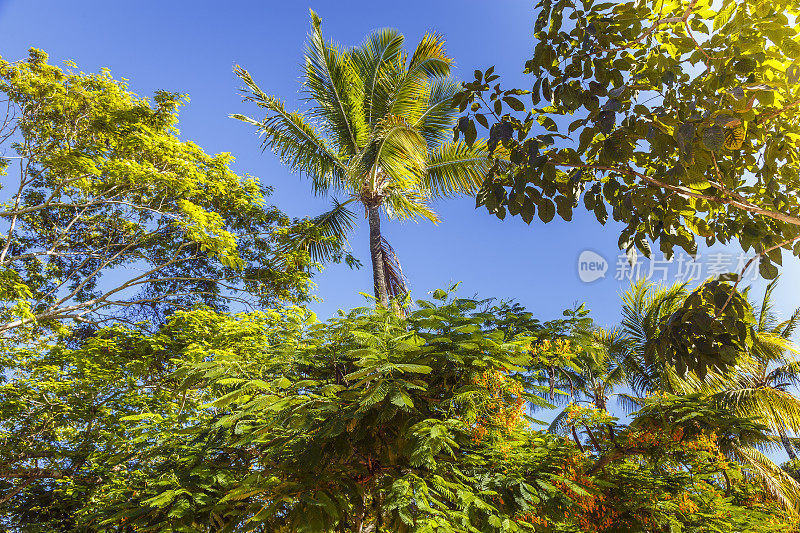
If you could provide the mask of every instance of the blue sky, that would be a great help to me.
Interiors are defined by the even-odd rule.
[[[528,0],[478,1],[406,1],[402,2],[332,1],[144,2],[0,0],[0,55],[9,60],[22,59],[31,45],[48,51],[52,61],[73,60],[86,72],[108,66],[115,77],[129,78],[131,89],[145,97],[158,88],[190,94],[191,102],[181,112],[181,137],[193,140],[209,152],[231,152],[236,158],[235,171],[258,176],[264,184],[276,188],[271,200],[292,216],[312,215],[328,208],[329,200],[312,197],[309,185],[287,171],[271,153],[262,153],[252,129],[227,117],[231,112],[256,113],[241,101],[232,67],[237,63],[249,69],[264,90],[285,100],[289,108],[298,108],[301,55],[309,24],[309,6],[321,15],[325,35],[347,45],[357,44],[374,28],[393,26],[405,34],[410,47],[428,30],[443,33],[456,63],[455,77],[470,78],[474,69],[495,65],[507,86],[527,87],[533,80],[521,75],[523,62],[532,52],[533,2]],[[616,279],[619,228],[611,221],[605,227],[581,210],[570,224],[556,220],[546,225],[537,220],[529,226],[514,216],[500,222],[482,209],[476,210],[472,198],[437,203],[442,224],[384,222],[384,231],[399,256],[415,297],[425,297],[428,292],[460,280],[462,296],[515,298],[543,319],[553,318],[572,303],[585,301],[598,322],[608,326],[618,321],[621,293],[630,282]],[[352,270],[335,264],[316,277],[317,294],[323,301],[312,306],[324,318],[336,310],[363,304],[359,291],[371,292],[371,269]],[[785,315],[799,303],[800,262],[786,258],[777,308]],[[608,260],[607,276],[588,284],[580,281],[577,270],[578,255],[589,248]],[[364,220],[350,241],[354,254],[368,265],[366,226]],[[714,249],[727,255],[733,269],[741,252],[738,247]],[[701,249],[703,270],[709,267],[707,250]],[[669,278],[677,274],[675,263],[667,271]],[[640,268],[649,271],[651,265],[645,260]]]

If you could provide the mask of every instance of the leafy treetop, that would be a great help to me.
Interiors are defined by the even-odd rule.
[[[793,25],[800,10],[794,1],[726,0],[714,4],[709,0],[649,0],[634,2],[604,2],[565,0],[540,0],[533,30],[536,41],[533,55],[525,64],[525,72],[533,75],[530,88],[502,90],[493,69],[478,71],[456,99],[464,113],[456,129],[456,137],[463,133],[468,144],[477,139],[476,124],[489,129],[489,147],[503,146],[510,150],[510,165],[499,157],[476,202],[501,218],[510,212],[530,223],[536,214],[546,223],[557,215],[568,221],[580,202],[604,224],[610,216],[624,225],[619,241],[620,249],[651,256],[650,241],[657,242],[668,258],[676,245],[694,255],[698,236],[709,244],[736,241],[759,256],[761,275],[774,279],[783,249],[800,256],[800,201],[797,196],[800,152],[800,27]],[[516,97],[528,93],[530,105]]]
[[[303,89],[308,108],[303,112],[288,112],[282,101],[264,92],[245,69],[237,66],[236,73],[245,83],[244,98],[258,106],[264,117],[254,118],[238,114],[232,116],[256,127],[263,138],[263,147],[272,149],[292,170],[301,172],[310,179],[315,194],[335,194],[332,210],[312,219],[322,235],[345,239],[354,227],[356,216],[350,204],[360,203],[367,217],[370,230],[370,250],[376,299],[385,307],[390,297],[404,295],[406,288],[399,262],[381,231],[381,212],[391,219],[439,221],[431,205],[432,200],[462,194],[475,194],[490,166],[489,156],[484,143],[447,142],[450,129],[456,124],[457,110],[453,105],[453,96],[460,87],[449,78],[452,60],[446,53],[444,39],[439,35],[426,33],[410,54],[403,51],[404,36],[394,29],[378,29],[357,47],[347,48],[324,39],[319,16],[311,10],[311,29],[304,57]],[[297,236],[298,247],[309,251],[315,259],[325,259],[330,255],[331,243],[318,241],[300,232]]]
[[[149,101],[130,92],[125,83],[113,79],[108,71],[90,75],[49,65],[46,54],[32,48],[29,59],[15,63],[0,60],[0,92],[7,107],[0,131],[2,185],[10,191],[0,207],[0,300],[0,333],[7,338],[55,328],[72,321],[93,325],[116,319],[160,318],[166,312],[200,303],[222,307],[232,300],[272,302],[306,298],[308,255],[293,251],[281,252],[277,241],[288,237],[287,219],[280,211],[265,205],[264,190],[254,178],[237,176],[229,167],[233,160],[229,154],[208,155],[194,143],[178,139],[177,110],[185,98],[177,94],[160,91]]]
[[[532,428],[525,414],[530,404],[546,408],[548,387],[537,384],[554,361],[543,353],[555,350],[543,330],[568,330],[569,324],[536,325],[526,311],[512,306],[481,308],[480,301],[449,299],[442,290],[441,301],[423,302],[405,318],[387,309],[355,309],[323,324],[301,307],[235,316],[204,310],[177,313],[153,336],[116,326],[73,348],[58,346],[18,361],[18,377],[0,388],[7,437],[0,447],[3,523],[13,532],[19,523],[50,530],[289,531],[367,532],[371,531],[536,532],[700,531],[791,531],[792,523],[759,486],[719,452],[722,446],[742,442],[766,443],[761,424],[711,404],[702,395],[658,395],[645,400],[629,425],[619,424],[604,411],[572,407],[567,418],[574,439]]]

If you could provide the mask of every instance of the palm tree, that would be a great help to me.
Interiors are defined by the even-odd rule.
[[[756,417],[778,436],[792,459],[791,443],[786,435],[787,429],[800,432],[800,399],[786,389],[800,382],[800,364],[790,354],[799,352],[789,339],[800,322],[800,308],[788,320],[778,323],[772,311],[771,298],[777,280],[768,285],[758,313],[755,340],[749,354],[741,354],[740,362],[726,373],[710,372],[702,380],[691,371],[682,376],[671,363],[658,359],[650,348],[664,321],[668,319],[688,294],[685,283],[660,288],[643,281],[636,282],[624,295],[622,330],[626,336],[628,345],[620,360],[633,394],[619,394],[620,401],[628,412],[637,410],[643,403],[646,393],[663,392],[679,395],[683,394],[702,393],[712,405],[727,409],[740,417]],[[787,508],[795,511],[800,499],[800,485],[761,451],[773,447],[776,438],[766,434],[757,441],[737,443],[722,451],[751,470]]]
[[[623,334],[618,330],[605,330],[600,328],[591,332],[591,341],[578,359],[578,364],[581,370],[579,377],[580,381],[576,384],[583,396],[593,404],[596,409],[606,412],[609,398],[615,387],[624,382],[625,377],[624,368],[619,364],[616,356],[625,349]]]
[[[681,379],[675,368],[657,356],[652,349],[653,342],[659,335],[661,326],[675,311],[688,294],[687,283],[679,283],[667,287],[655,286],[640,278],[623,294],[621,333],[626,339],[624,349],[617,350],[618,357],[627,377],[629,386],[635,394],[642,395],[656,391],[677,394],[690,392],[685,388],[685,379]],[[623,404],[629,395],[620,395]]]
[[[793,356],[798,353],[798,349],[790,340],[800,321],[800,307],[789,318],[780,323],[773,312],[772,297],[778,278],[768,284],[758,310],[756,336],[752,350],[752,359],[720,383],[722,390],[712,395],[715,401],[739,415],[757,416],[777,435],[791,460],[796,460],[797,456],[793,446],[787,435],[788,430],[800,434],[800,399],[787,389],[800,384],[800,363]]]
[[[462,142],[446,142],[455,124],[457,112],[451,99],[460,87],[448,78],[452,61],[445,53],[443,38],[434,34],[425,35],[410,56],[403,51],[404,36],[391,28],[373,32],[358,48],[346,49],[322,38],[320,18],[311,10],[312,26],[304,57],[303,89],[309,109],[304,113],[287,111],[280,100],[264,93],[246,70],[237,66],[235,72],[245,83],[245,99],[259,105],[266,115],[260,120],[236,114],[231,116],[256,126],[263,137],[263,148],[270,148],[292,169],[308,176],[315,193],[337,195],[331,210],[313,219],[321,235],[333,239],[344,239],[354,225],[356,215],[347,206],[356,202],[363,205],[368,222],[375,297],[382,306],[388,306],[390,297],[403,293],[405,288],[397,259],[381,233],[381,216],[404,220],[426,219],[435,223],[439,220],[429,204],[433,199],[477,192],[491,164],[485,142],[476,142],[471,148]],[[334,248],[328,240],[302,237],[298,242],[318,261],[327,259]]]
[[[627,338],[618,330],[606,330],[599,327],[588,330],[576,332],[575,337],[582,349],[574,361],[575,368],[564,370],[565,378],[570,388],[569,403],[582,402],[590,403],[597,410],[607,412],[609,398],[616,387],[624,382],[625,378],[624,368],[618,363],[619,354],[626,349]],[[564,432],[567,428],[569,406],[558,414],[547,430],[553,432]],[[571,431],[576,434],[573,426]]]

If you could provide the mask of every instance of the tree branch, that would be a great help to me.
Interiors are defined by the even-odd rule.
[[[628,168],[623,168],[598,165],[568,163],[555,161],[554,165],[566,167],[610,171],[637,177],[655,186],[672,191],[679,195],[728,205],[756,214],[762,215],[778,221],[800,226],[800,217],[775,211],[771,211],[745,201],[738,199],[742,197],[724,188],[719,191],[733,196],[733,198],[722,198],[695,192],[685,187],[669,184]]]

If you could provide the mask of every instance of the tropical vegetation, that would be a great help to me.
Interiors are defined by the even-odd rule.
[[[463,114],[458,127],[469,145],[478,126],[489,131],[489,146],[502,145],[511,154],[498,158],[477,196],[477,204],[502,219],[509,213],[530,224],[536,214],[546,224],[557,215],[568,222],[581,203],[603,225],[610,218],[624,225],[618,241],[621,250],[650,257],[653,242],[669,257],[676,246],[694,256],[699,238],[707,244],[737,242],[755,255],[764,278],[776,277],[784,253],[800,256],[800,205],[795,190],[800,161],[797,109],[800,104],[800,30],[795,23],[800,10],[796,1],[726,0],[649,0],[633,2],[577,2],[573,0],[539,0],[533,30],[535,41],[523,71],[532,77],[523,89],[502,89],[493,67],[478,70],[456,99]],[[525,94],[531,105],[516,97]]]
[[[524,90],[487,90],[497,76],[490,67],[462,86],[452,80],[443,37],[428,33],[409,55],[397,30],[377,30],[356,48],[346,48],[323,39],[320,19],[314,12],[302,75],[308,109],[295,113],[260,89],[249,72],[237,67],[246,101],[261,108],[260,118],[234,117],[254,125],[265,143],[289,168],[310,178],[314,193],[334,195],[333,208],[322,215],[293,220],[267,201],[271,189],[250,176],[233,173],[230,154],[210,155],[177,134],[178,112],[185,96],[163,91],[143,99],[105,70],[93,75],[52,65],[40,49],[16,63],[0,58],[0,90],[8,111],[0,129],[0,178],[9,191],[0,205],[0,528],[12,532],[491,532],[794,532],[800,530],[800,396],[800,350],[794,341],[800,309],[782,317],[774,303],[781,252],[797,240],[796,167],[797,32],[785,19],[798,9],[787,3],[648,2],[602,4],[541,1],[535,25],[533,104],[551,102],[520,120]],[[579,198],[604,222],[607,205],[625,226],[620,245],[648,254],[651,242],[694,250],[696,236],[752,248],[769,283],[763,293],[742,285],[742,272],[664,287],[637,280],[621,298],[619,325],[600,328],[584,303],[567,308],[559,318],[538,316],[518,302],[461,297],[457,284],[414,301],[381,228],[381,218],[437,220],[432,201],[454,195],[472,195],[495,215],[569,219]],[[332,261],[359,265],[345,243],[361,204],[369,224],[375,300],[322,320],[309,309],[315,273]],[[560,123],[550,116],[583,112],[567,131],[581,131],[578,149],[558,145]],[[649,91],[659,93],[651,107],[639,100]],[[533,132],[534,120],[551,133]],[[490,132],[480,141],[476,123]]]

